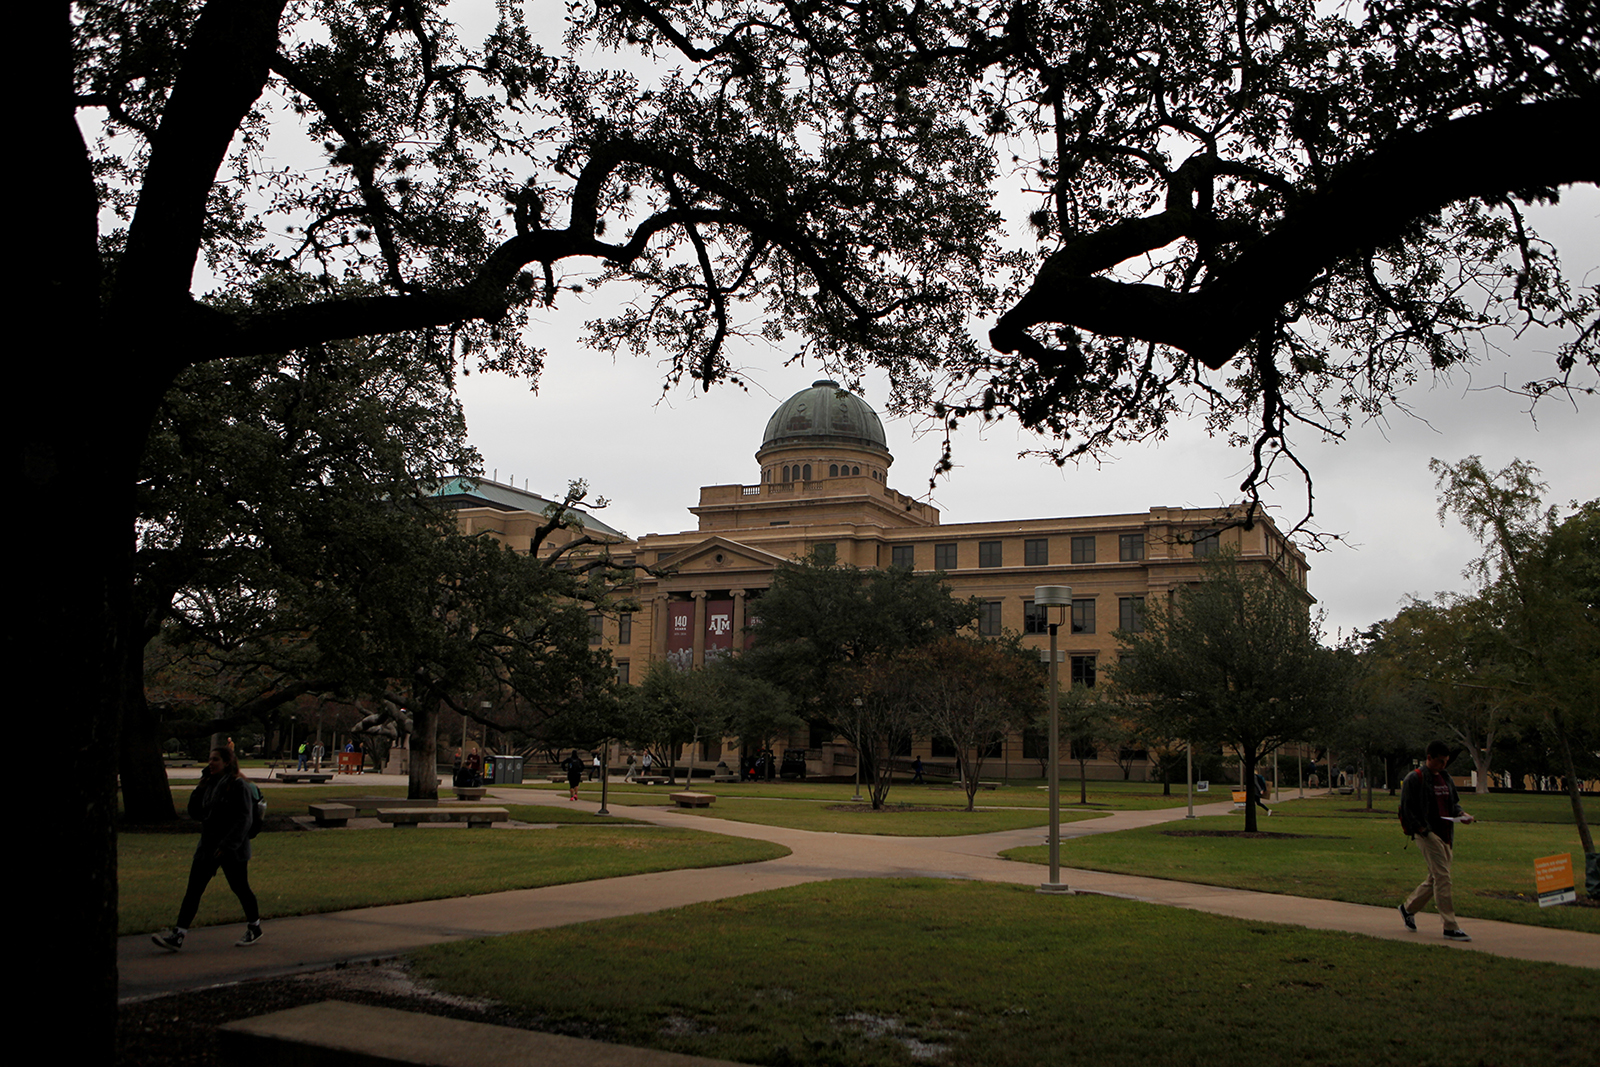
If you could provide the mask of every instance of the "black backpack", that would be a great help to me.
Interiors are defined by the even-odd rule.
[[[263,830],[267,808],[267,802],[263,793],[255,783],[241,776],[240,780],[250,796],[252,803],[252,814],[250,827],[248,833],[249,838],[254,839]]]
[[[1400,801],[1398,808],[1398,816],[1403,834],[1409,837],[1428,831],[1428,824],[1417,825],[1411,818],[1410,806],[1407,802],[1408,793],[1405,787],[1415,778],[1414,788],[1426,791],[1428,783],[1423,778],[1423,767],[1412,771],[1403,782]]]

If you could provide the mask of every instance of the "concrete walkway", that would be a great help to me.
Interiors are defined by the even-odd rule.
[[[999,851],[1044,841],[1043,827],[972,836],[933,838],[822,833],[735,822],[671,809],[619,806],[612,811],[649,822],[776,842],[792,850],[789,856],[756,864],[665,872],[556,886],[266,921],[263,941],[247,949],[233,948],[242,926],[192,929],[181,953],[167,954],[142,934],[119,939],[119,996],[130,999],[391,956],[428,944],[649,912],[827,879],[870,877],[936,877],[1037,885],[1048,877],[1048,868],[1002,860]],[[1420,944],[1445,945],[1432,912],[1419,917],[1420,933],[1406,931],[1394,909],[1063,868],[1062,879],[1074,889],[1236,917],[1354,933]],[[1450,949],[1600,969],[1600,935],[1481,920],[1469,921],[1473,941]],[[1062,826],[1063,839],[1184,820],[1184,807],[1120,813]],[[498,801],[597,810],[595,802],[568,802],[560,792],[490,789]],[[340,784],[386,785],[404,780],[367,774]],[[1196,806],[1196,815],[1223,814],[1231,804]],[[209,892],[228,892],[219,881]]]

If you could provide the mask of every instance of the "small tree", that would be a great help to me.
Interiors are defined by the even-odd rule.
[[[1557,747],[1577,831],[1588,859],[1591,894],[1600,880],[1600,862],[1582,802],[1572,739],[1600,724],[1595,684],[1600,678],[1600,598],[1595,594],[1600,570],[1600,501],[1590,501],[1563,523],[1556,508],[1542,507],[1544,487],[1534,466],[1516,459],[1501,471],[1490,473],[1475,455],[1453,464],[1432,460],[1429,467],[1438,475],[1441,521],[1453,513],[1484,546],[1484,554],[1470,565],[1466,573],[1484,583],[1484,597],[1499,611],[1505,661],[1515,669],[1515,683],[1527,700],[1541,708]]]
[[[1034,718],[1043,702],[1045,680],[1038,660],[1015,639],[989,640],[959,636],[947,636],[895,656],[892,671],[905,674],[901,687],[919,709],[927,731],[948,739],[953,744],[965,789],[968,812],[973,809],[985,752],[1001,737]]]
[[[1225,555],[1204,566],[1199,584],[1179,591],[1170,604],[1147,604],[1144,632],[1117,631],[1122,654],[1110,673],[1121,690],[1145,696],[1144,721],[1158,732],[1235,746],[1242,760],[1247,796],[1246,831],[1255,831],[1256,766],[1264,756],[1327,721],[1343,701],[1347,670],[1333,651],[1319,644],[1319,622],[1309,617],[1305,593],[1261,572],[1244,573],[1233,556]]]
[[[770,590],[758,600],[750,650],[735,660],[738,668],[788,691],[796,698],[798,713],[823,721],[837,734],[846,737],[856,750],[863,777],[872,783],[873,807],[880,809],[892,781],[892,760],[922,728],[919,715],[902,690],[887,685],[878,672],[898,653],[954,634],[977,619],[976,601],[956,601],[947,585],[935,575],[918,575],[902,569],[864,570],[813,558],[778,567]]]

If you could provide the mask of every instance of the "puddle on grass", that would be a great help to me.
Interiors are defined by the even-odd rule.
[[[656,1030],[659,1036],[679,1037],[712,1035],[718,1032],[715,1027],[704,1026],[695,1020],[681,1016],[667,1016]]]
[[[879,1038],[892,1041],[902,1046],[912,1058],[920,1060],[933,1060],[946,1055],[950,1050],[950,1046],[942,1043],[924,1040],[905,1031],[905,1025],[898,1019],[864,1013],[851,1013],[840,1018],[841,1025],[856,1027],[868,1039]]]

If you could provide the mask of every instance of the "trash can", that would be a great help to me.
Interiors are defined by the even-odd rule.
[[[491,758],[489,781],[497,785],[517,785],[523,783],[523,757],[519,755],[496,755]]]

